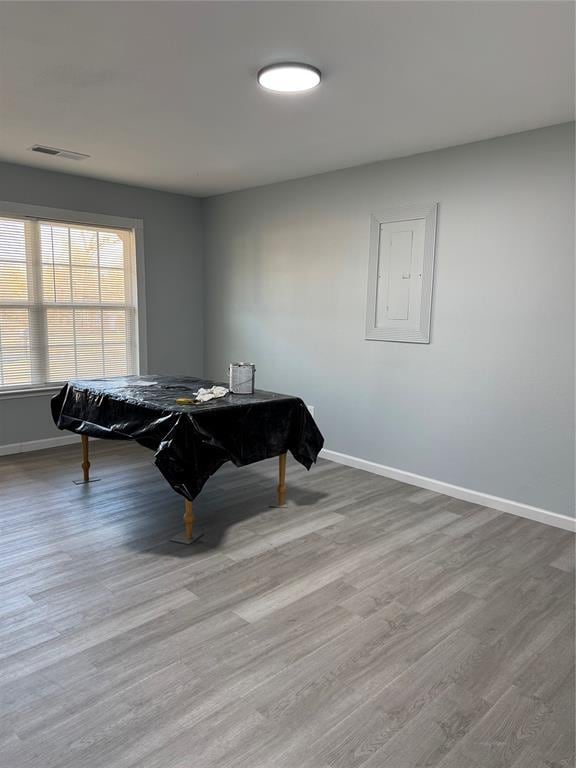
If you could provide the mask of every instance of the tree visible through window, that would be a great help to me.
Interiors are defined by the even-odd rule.
[[[132,231],[30,219],[0,217],[0,390],[59,383],[67,379],[128,374],[137,372],[137,318],[135,261]]]

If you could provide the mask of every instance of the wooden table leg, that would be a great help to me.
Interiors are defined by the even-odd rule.
[[[76,485],[81,485],[96,482],[101,478],[90,478],[90,467],[91,465],[89,459],[89,445],[88,441],[89,439],[87,435],[81,434],[82,458],[82,463],[81,465],[83,473],[83,480],[75,480],[72,482]]]
[[[279,480],[277,490],[278,506],[285,506],[286,490],[285,480],[286,470],[286,464],[287,454],[285,453],[279,456]]]
[[[194,539],[193,533],[195,518],[193,511],[192,501],[185,498],[184,500],[185,504],[185,511],[183,516],[184,528],[184,532],[176,535],[170,539],[170,541],[181,544],[192,544],[202,538],[202,533]]]
[[[186,534],[187,538],[191,540],[193,537],[193,533],[194,517],[192,503],[189,499],[185,499],[185,512],[183,518]]]
[[[88,435],[81,435],[82,449],[82,459],[83,481],[86,483],[90,481],[89,471],[90,467],[89,456],[89,452]]]

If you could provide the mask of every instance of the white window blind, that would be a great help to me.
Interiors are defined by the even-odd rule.
[[[138,365],[136,279],[133,231],[26,218],[0,217],[0,391],[61,383],[70,378],[109,376],[136,373]]]

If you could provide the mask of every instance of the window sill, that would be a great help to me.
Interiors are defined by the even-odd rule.
[[[0,389],[0,400],[9,399],[18,399],[27,397],[31,397],[53,395],[60,391],[63,385],[51,385],[49,386],[44,386],[32,387],[24,389],[8,389],[4,390]]]

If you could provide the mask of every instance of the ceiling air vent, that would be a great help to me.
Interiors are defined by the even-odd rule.
[[[75,152],[68,150],[41,145],[34,145],[28,149],[31,151],[47,155],[61,157],[65,159],[80,161],[84,160],[90,157],[90,155]]]

